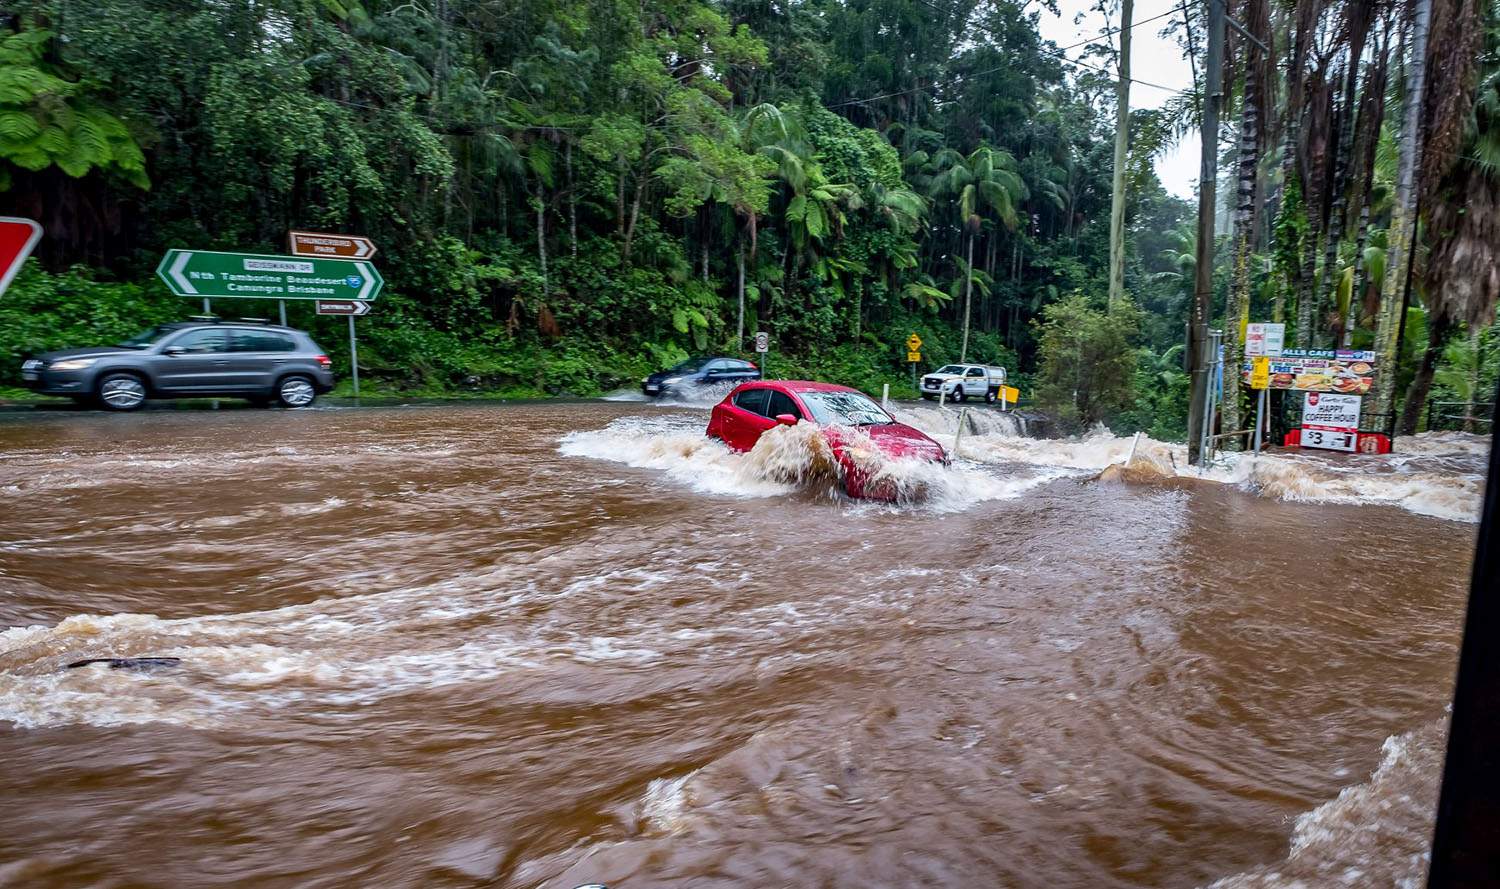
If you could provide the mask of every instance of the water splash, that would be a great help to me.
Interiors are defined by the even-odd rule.
[[[900,421],[921,429],[929,433],[956,434],[962,416],[965,435],[979,435],[1020,437],[1028,435],[1028,422],[1025,416],[1013,412],[987,408],[974,408],[966,411],[962,408],[943,408],[923,406],[892,406],[892,415]]]
[[[660,407],[709,407],[723,400],[738,382],[725,383],[701,384],[688,383],[675,386],[667,392],[657,396],[648,396],[638,389],[621,389],[613,391],[603,396],[604,401],[648,404]]]
[[[1394,506],[1416,514],[1456,521],[1476,522],[1482,497],[1489,439],[1471,434],[1442,432],[1398,439],[1395,453],[1384,456],[1347,456],[1306,451],[1281,451],[1259,455],[1227,454],[1202,474],[1188,463],[1186,446],[1142,438],[1116,436],[1101,425],[1084,436],[1056,439],[1029,438],[1015,433],[997,411],[969,410],[969,421],[961,440],[962,457],[983,464],[1016,464],[1095,472],[1100,478],[1133,482],[1190,479],[1227,484],[1274,499],[1317,503]],[[920,408],[903,413],[907,420],[951,448],[956,440],[958,410]]]
[[[1423,885],[1430,860],[1430,844],[1446,742],[1446,718],[1387,739],[1382,747],[1383,759],[1367,781],[1344,789],[1336,798],[1296,818],[1286,861],[1215,881],[1209,889],[1292,889],[1315,886],[1390,886],[1415,889]]]
[[[805,422],[790,427],[778,426],[764,433],[750,452],[739,454],[702,433],[703,420],[693,417],[629,417],[616,420],[601,430],[571,433],[563,437],[559,450],[565,455],[594,458],[664,471],[668,478],[706,493],[756,497],[784,496],[798,492],[842,500],[845,470],[819,427]],[[860,430],[845,430],[847,458],[871,480],[872,486],[900,506],[919,506],[937,512],[959,511],[989,500],[1008,499],[1068,473],[1053,467],[1021,467],[1002,473],[972,460],[960,460],[950,467],[917,458],[893,458],[886,455]]]

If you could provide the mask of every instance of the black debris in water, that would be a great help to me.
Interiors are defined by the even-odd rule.
[[[95,658],[80,660],[67,664],[68,669],[84,667],[94,664],[106,664],[112,669],[148,670],[152,669],[176,666],[180,664],[180,658],[174,657],[134,657],[132,658]]]

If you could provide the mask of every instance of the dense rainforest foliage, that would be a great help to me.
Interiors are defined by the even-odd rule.
[[[1037,36],[1038,7],[1026,0],[240,0],[39,0],[0,3],[0,210],[42,220],[48,234],[34,261],[0,300],[0,383],[12,383],[22,353],[101,340],[198,310],[156,283],[151,271],[169,246],[283,253],[289,228],[364,234],[376,241],[387,289],[361,328],[360,369],[366,384],[412,393],[599,394],[694,352],[748,354],[753,331],[771,333],[770,373],[816,376],[866,387],[910,385],[903,341],[913,331],[925,339],[923,368],[966,356],[1019,369],[1026,395],[1078,427],[1102,421],[1180,439],[1188,389],[1180,344],[1194,283],[1194,207],[1162,190],[1152,160],[1199,120],[1196,92],[1129,114],[1122,299],[1109,301],[1117,10],[1103,0],[1086,25],[1098,40],[1068,54]],[[1230,5],[1265,47],[1231,34],[1225,77],[1221,220],[1213,306],[1220,320],[1287,318],[1300,345],[1368,344],[1378,333],[1387,227],[1391,227],[1413,9],[1427,1],[1241,0]],[[1405,346],[1418,378],[1425,363],[1412,331],[1431,334],[1437,392],[1455,395],[1455,362],[1472,359],[1471,401],[1495,375],[1487,325],[1494,284],[1481,284],[1458,308],[1427,297],[1444,243],[1465,236],[1458,259],[1475,263],[1473,241],[1496,223],[1438,210],[1462,190],[1500,193],[1481,151],[1498,105],[1490,2],[1441,0],[1431,26],[1474,48],[1474,64],[1443,76],[1423,132],[1443,132],[1449,154],[1421,166],[1432,188]],[[346,362],[341,323],[292,302],[289,316]],[[1172,29],[1187,52],[1203,48],[1203,10],[1189,6],[1146,27]],[[217,301],[217,312],[274,316],[274,303]]]

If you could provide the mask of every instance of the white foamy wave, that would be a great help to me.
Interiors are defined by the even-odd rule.
[[[650,781],[638,804],[638,822],[648,829],[656,832],[670,834],[682,831],[686,826],[686,815],[688,804],[686,787],[689,781],[697,774],[696,770],[675,778],[661,778]]]
[[[559,450],[566,455],[589,457],[664,471],[668,478],[707,493],[765,497],[808,491],[838,497],[843,488],[843,468],[819,426],[803,422],[791,427],[779,426],[766,431],[748,453],[737,453],[703,433],[701,420],[693,418],[650,418],[630,417],[617,420],[600,430],[564,435]],[[847,454],[870,480],[867,488],[900,506],[918,505],[940,512],[963,510],[983,501],[1014,498],[1065,473],[1047,467],[1002,475],[974,460],[959,460],[951,467],[916,458],[890,458],[859,431],[850,431]]]
[[[341,719],[359,707],[416,690],[503,680],[514,694],[532,688],[550,698],[589,686],[577,678],[594,670],[629,676],[664,660],[739,657],[806,629],[802,620],[790,624],[781,608],[725,614],[722,623],[694,627],[690,633],[663,633],[660,627],[612,621],[594,625],[551,617],[552,603],[578,598],[613,606],[622,598],[664,588],[714,565],[657,555],[649,566],[622,567],[557,585],[559,564],[597,561],[600,541],[587,541],[523,565],[502,565],[425,585],[318,600],[264,611],[170,619],[148,614],[76,615],[53,626],[18,627],[0,631],[0,722],[23,728],[70,724],[113,725],[156,722],[209,728],[247,719]],[[849,618],[863,609],[888,609],[889,603],[879,592],[860,597],[833,597],[806,613],[807,627]],[[112,669],[104,663],[69,670],[71,661],[100,658],[175,657],[180,664],[147,671]],[[691,687],[702,677],[687,670],[670,680]],[[655,695],[671,689],[656,677],[642,691]]]
[[[1467,455],[1483,457],[1488,455],[1490,449],[1491,437],[1477,434],[1452,431],[1437,431],[1396,438],[1393,444],[1395,454],[1435,456]]]
[[[1216,881],[1210,889],[1300,889],[1327,886],[1386,886],[1415,889],[1423,884],[1430,858],[1430,844],[1446,742],[1446,718],[1384,741],[1382,760],[1367,782],[1343,789],[1336,798],[1296,818],[1287,860]]]
[[[1254,493],[1281,500],[1348,505],[1389,505],[1417,514],[1455,521],[1476,522],[1482,500],[1489,439],[1471,434],[1443,432],[1398,439],[1395,453],[1387,456],[1348,455],[1314,452],[1278,451],[1257,456],[1245,453],[1220,454],[1215,465],[1201,472],[1188,463],[1186,447],[1145,438],[1116,436],[1100,425],[1086,435],[1060,439],[1025,438],[1001,427],[988,431],[974,426],[976,416],[991,424],[996,411],[972,409],[962,437],[956,436],[959,411],[933,408],[909,412],[911,422],[953,450],[956,439],[963,458],[979,463],[1020,464],[1066,470],[1095,471],[1107,477],[1139,482],[1180,477],[1229,484]]]
[[[1019,437],[1027,435],[1027,421],[1022,415],[992,407],[956,408],[904,405],[892,405],[891,412],[896,419],[922,430],[930,435],[957,433],[962,418],[965,435],[993,435]]]
[[[1383,473],[1339,472],[1293,459],[1270,456],[1253,459],[1247,456],[1237,458],[1229,468],[1214,471],[1210,477],[1232,482],[1267,496],[1290,501],[1356,505],[1391,505],[1416,514],[1463,522],[1477,522],[1483,494],[1483,478],[1424,472]]]
[[[641,468],[661,470],[674,480],[706,493],[759,497],[782,495],[795,491],[796,474],[786,468],[801,465],[795,459],[782,466],[778,457],[767,461],[767,472],[759,475],[745,470],[744,460],[721,442],[707,437],[702,430],[702,421],[694,418],[664,417],[650,418],[626,417],[612,422],[602,430],[573,432],[563,437],[559,450],[565,455],[607,460]]]
[[[709,407],[721,401],[738,383],[720,383],[705,385],[680,385],[663,394],[651,397],[636,389],[622,389],[611,392],[602,397],[605,401],[648,404],[664,407]]]

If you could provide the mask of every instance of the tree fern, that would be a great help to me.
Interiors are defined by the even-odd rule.
[[[9,187],[12,178],[4,163],[37,173],[53,166],[78,179],[96,169],[118,175],[140,188],[149,188],[144,155],[127,125],[91,96],[92,88],[87,82],[64,79],[45,60],[45,49],[54,36],[50,31],[35,28],[0,36],[0,163],[6,177],[0,180],[0,191]]]

